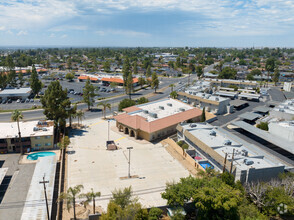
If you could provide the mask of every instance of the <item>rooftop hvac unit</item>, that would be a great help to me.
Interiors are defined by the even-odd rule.
[[[248,151],[243,149],[242,152],[242,156],[246,156],[247,158],[248,154]]]
[[[197,124],[193,123],[192,124],[191,122],[190,127],[197,127]]]
[[[164,106],[159,106],[159,109],[164,110]]]
[[[281,108],[278,110],[281,112],[285,112],[285,110]]]
[[[167,103],[167,107],[168,106],[172,107],[172,103]]]
[[[205,97],[205,94],[203,92],[202,97]]]
[[[206,97],[208,100],[211,96],[212,95],[207,95]]]
[[[185,110],[185,108],[179,108],[180,111],[184,112]]]
[[[193,95],[196,95],[196,92],[193,92]]]
[[[143,113],[148,114],[149,113],[148,110],[143,110]]]
[[[154,118],[157,118],[157,116],[158,118],[157,113],[149,113],[150,116]]]
[[[254,164],[254,161],[253,161],[249,159],[244,159],[244,163],[247,165],[251,165]]]
[[[224,145],[231,145],[233,143],[229,140],[225,140],[224,143]]]
[[[47,131],[47,128],[42,128],[42,131]]]
[[[218,101],[219,101],[219,97],[216,97],[215,100]]]
[[[216,131],[212,130],[210,130],[209,134],[212,136],[216,136]]]
[[[34,131],[39,131],[39,128],[38,127],[34,127],[33,130]]]

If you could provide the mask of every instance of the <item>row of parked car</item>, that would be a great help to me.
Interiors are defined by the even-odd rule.
[[[17,98],[16,103],[33,103],[34,101],[34,99],[30,99],[29,98],[25,99],[18,99]],[[3,100],[1,101],[3,102],[0,102],[2,104],[9,104],[13,102],[13,100],[11,99],[5,99]]]

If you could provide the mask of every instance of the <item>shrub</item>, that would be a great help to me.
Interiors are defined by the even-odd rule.
[[[121,111],[122,111],[122,109],[132,106],[136,105],[136,102],[133,100],[129,99],[125,99],[123,100],[119,103],[118,110]]]

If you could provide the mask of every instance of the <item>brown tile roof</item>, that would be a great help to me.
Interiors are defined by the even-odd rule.
[[[142,109],[136,106],[132,106],[130,107],[124,108],[123,111],[128,112],[126,113],[137,111]]]
[[[201,116],[202,112],[200,109],[194,108],[183,112],[177,113],[173,115],[169,116],[149,122],[145,120],[147,119],[141,116],[135,115],[130,115],[126,113],[119,115],[118,115],[114,117],[118,122],[127,126],[131,128],[138,129],[139,129],[148,133],[152,133],[177,124],[184,121],[200,116]]]

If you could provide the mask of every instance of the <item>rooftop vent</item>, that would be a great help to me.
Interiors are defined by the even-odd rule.
[[[151,113],[150,111],[149,115],[154,118],[155,118],[159,117],[157,115],[157,113]]]
[[[209,134],[212,136],[216,136],[216,131],[212,130],[210,130]]]
[[[33,130],[34,131],[39,131],[39,128],[38,127],[34,127]]]
[[[193,123],[192,124],[191,122],[190,127],[197,127],[197,124]]]
[[[285,110],[281,108],[278,110],[281,112],[285,112]]]
[[[218,101],[219,101],[219,97],[216,97],[215,100]]]
[[[243,149],[242,152],[242,156],[246,156],[247,158],[248,154],[248,151]]]
[[[172,103],[167,103],[167,107],[168,106],[172,107]]]
[[[254,164],[254,161],[253,161],[249,159],[244,159],[244,163],[247,165],[251,165]]]
[[[180,111],[184,112],[185,110],[185,108],[179,108],[179,112]]]
[[[224,143],[224,145],[231,145],[233,143],[229,140],[225,140]]]
[[[148,114],[150,112],[147,110],[143,110],[143,113]]]
[[[42,128],[42,131],[47,131],[47,128]]]
[[[164,106],[159,106],[159,109],[164,110]]]
[[[284,106],[284,109],[289,109],[289,106]]]

